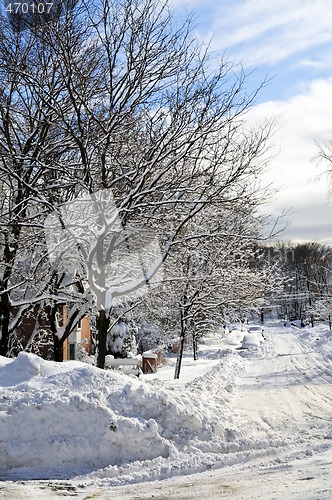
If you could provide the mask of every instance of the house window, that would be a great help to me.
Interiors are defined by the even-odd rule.
[[[74,343],[70,343],[69,346],[69,360],[75,360],[75,345]]]

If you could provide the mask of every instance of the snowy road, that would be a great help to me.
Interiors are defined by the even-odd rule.
[[[190,499],[203,497],[207,499],[230,498],[253,500],[259,499],[330,500],[332,496],[332,386],[331,359],[315,348],[315,341],[304,343],[298,333],[290,329],[272,328],[267,330],[268,339],[261,352],[256,356],[239,351],[236,356],[245,356],[245,369],[239,373],[230,401],[234,411],[237,435],[243,436],[243,440],[237,438],[237,447],[235,451],[230,447],[226,454],[219,456],[219,465],[198,474],[185,475],[185,470],[176,476],[163,480],[118,486],[107,485],[107,476],[95,474],[96,482],[72,481],[28,481],[0,483],[0,498],[28,498],[32,499],[63,498],[129,500],[150,499],[163,500],[167,498]]]
[[[301,345],[298,340],[288,333],[273,334],[273,350],[275,354],[271,357],[256,359],[248,366],[245,374],[239,381],[236,402],[236,407],[248,416],[247,428],[250,435],[274,435],[278,433],[284,438],[296,442],[300,442],[301,446],[326,442],[325,440],[331,438],[332,382],[330,369],[318,354]]]
[[[261,439],[267,446],[260,457],[243,463],[237,462],[220,469],[184,478],[168,480],[148,485],[139,485],[134,496],[129,488],[114,489],[112,499],[117,500],[124,499],[153,498],[146,491],[153,492],[155,500],[170,498],[188,499],[205,497],[209,499],[228,498],[251,500],[261,499],[328,500],[332,499],[332,382],[331,363],[327,364],[320,355],[301,343],[290,331],[271,329],[269,341],[271,353],[251,360],[238,380],[233,406],[244,415],[244,430],[247,435]],[[283,445],[276,450],[275,445],[278,441]]]

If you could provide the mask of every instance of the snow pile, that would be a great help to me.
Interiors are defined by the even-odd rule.
[[[66,477],[110,466],[125,467],[134,462],[175,458],[180,453],[189,454],[199,450],[206,451],[225,448],[225,442],[236,435],[229,430],[235,417],[228,404],[232,389],[232,381],[241,368],[245,360],[230,351],[224,351],[224,358],[207,376],[193,381],[185,388],[167,389],[159,379],[148,382],[111,371],[104,371],[92,366],[77,362],[56,363],[44,360],[32,354],[22,352],[16,359],[0,358],[0,383],[2,395],[0,406],[0,431],[1,437],[0,470],[2,475],[8,473],[23,477]]]
[[[313,350],[317,351],[327,362],[332,361],[332,332],[325,324],[321,324],[311,328],[309,327],[302,330],[299,335],[301,341],[307,345]]]
[[[1,479],[48,478],[47,484],[53,494],[48,497],[44,480],[40,487],[40,496],[36,495],[35,481],[9,481],[5,491],[10,499],[26,496],[30,483],[32,493],[29,498],[54,498],[53,489],[63,492],[64,485],[68,484],[68,494],[83,498],[99,497],[105,491],[105,498],[150,498],[151,485],[145,484],[138,488],[138,483],[168,478],[167,485],[174,484],[174,488],[164,490],[166,483],[152,486],[162,496],[177,497],[179,492],[194,498],[209,497],[209,485],[213,487],[213,498],[219,498],[220,484],[235,485],[234,492],[239,491],[243,498],[271,498],[282,484],[282,499],[288,491],[300,493],[296,498],[330,498],[331,429],[331,332],[323,325],[302,330],[272,326],[266,329],[266,340],[257,348],[241,349],[242,334],[233,332],[211,336],[200,345],[198,362],[187,352],[184,357],[180,381],[172,378],[176,357],[169,356],[167,365],[159,369],[156,374],[146,375],[139,379],[77,362],[55,363],[43,360],[34,355],[22,353],[15,359],[0,358],[0,475]],[[177,476],[185,476],[196,472],[206,472],[194,478],[200,489],[180,490],[192,483],[193,476],[177,483]],[[315,494],[307,495],[309,485]]]
[[[173,373],[175,358],[155,374],[138,379],[110,370],[100,370],[96,367],[75,361],[56,363],[23,352],[15,359],[0,358],[0,384],[1,388],[0,411],[0,475],[4,478],[66,478],[79,476],[78,480],[103,483],[113,485],[171,477],[244,462],[268,455],[273,456],[293,445],[293,433],[284,436],[279,425],[273,425],[279,413],[274,414],[275,403],[283,400],[284,383],[276,397],[274,391],[279,389],[280,375],[290,369],[293,377],[293,360],[298,368],[296,372],[299,384],[308,362],[307,358],[303,361],[301,355],[309,352],[314,354],[312,373],[328,373],[332,356],[331,332],[322,326],[294,331],[283,328],[280,333],[272,328],[267,330],[267,339],[258,347],[251,349],[240,349],[244,332],[234,332],[206,340],[200,347],[198,362],[186,357],[180,380],[175,382],[169,375]],[[250,408],[251,394],[256,397],[260,390],[264,404],[256,416],[256,406]],[[269,370],[272,365],[276,371],[278,378],[262,376],[260,370]],[[268,406],[271,399],[273,410]]]
[[[239,328],[240,329],[235,329],[227,333],[226,337],[225,338],[225,342],[230,345],[240,346],[242,342],[242,340],[246,332],[247,331],[242,330]]]

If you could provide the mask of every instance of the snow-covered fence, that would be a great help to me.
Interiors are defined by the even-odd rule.
[[[142,374],[141,365],[141,359],[137,358],[114,358],[110,356],[106,356],[105,361],[105,369],[115,369],[120,371],[126,374],[133,374],[138,377]]]

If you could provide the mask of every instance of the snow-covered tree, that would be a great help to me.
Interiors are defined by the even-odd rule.
[[[0,328],[1,332],[0,351],[1,355],[9,355],[12,347],[20,339],[15,339],[16,331],[26,315],[36,314],[36,306],[39,310],[64,301],[58,289],[67,286],[68,281],[64,275],[59,275],[58,270],[50,267],[44,235],[44,219],[47,214],[73,194],[76,184],[73,175],[70,179],[66,174],[71,167],[70,159],[74,157],[73,145],[65,136],[65,132],[60,119],[52,110],[52,103],[63,91],[63,82],[60,77],[59,66],[50,62],[50,52],[38,35],[38,28],[24,31],[20,33],[15,32],[4,17],[0,25],[0,180],[0,257]],[[53,97],[48,105],[42,97],[41,89]],[[29,348],[33,339],[27,343]]]
[[[322,143],[318,144],[318,152],[315,158],[317,162],[320,172],[318,176],[318,180],[324,178],[327,182],[327,190],[329,198],[331,201],[332,193],[332,140]]]
[[[261,248],[262,255],[269,261],[271,265],[278,265],[285,278],[283,290],[280,292],[279,301],[283,307],[286,315],[299,319],[309,315],[312,308],[316,310],[318,306],[317,301],[321,301],[324,297],[328,298],[332,291],[331,287],[332,283],[331,277],[332,269],[332,249],[327,245],[321,243],[315,242],[293,243],[295,242],[277,242],[275,245],[266,246]]]
[[[252,268],[251,264],[254,242],[260,237],[259,228],[259,222],[253,215],[253,207],[238,205],[236,211],[234,206],[232,212],[228,210],[208,211],[205,220],[203,213],[200,223],[201,228],[205,228],[205,237],[198,240],[187,234],[186,244],[180,246],[179,253],[180,260],[176,267],[181,270],[179,274],[182,278],[176,284],[174,288],[178,296],[178,304],[180,316],[180,349],[175,372],[175,378],[179,377],[184,344],[189,334],[192,340],[194,359],[197,359],[198,340],[205,334],[213,330],[226,322],[230,311],[237,312],[240,316],[245,312],[252,311],[263,304],[266,297],[276,285],[277,278],[273,269],[266,266],[259,268]]]
[[[110,330],[108,335],[107,344],[108,350],[113,356],[118,357],[124,357],[135,356],[137,353],[137,346],[135,333],[136,333],[131,324],[125,321],[125,319],[120,317],[115,324]]]
[[[70,6],[57,21],[45,24],[42,30],[35,26],[14,34],[4,21],[1,25],[0,70],[2,79],[1,100],[1,179],[11,193],[7,199],[13,200],[4,229],[4,272],[1,285],[2,309],[5,313],[2,338],[6,339],[12,305],[11,288],[16,269],[14,263],[19,246],[24,247],[20,229],[32,223],[36,228],[36,238],[41,239],[39,230],[46,218],[46,232],[54,226],[56,239],[51,244],[52,251],[66,242],[70,242],[68,269],[59,264],[58,271],[89,287],[95,300],[97,337],[97,365],[103,368],[112,306],[123,296],[135,293],[145,284],[150,285],[152,278],[186,231],[187,224],[212,204],[220,203],[230,207],[249,194],[248,186],[260,174],[269,127],[246,132],[243,126],[246,114],[256,95],[245,93],[246,75],[224,58],[217,59],[195,41],[190,17],[181,23],[165,2],[135,0],[91,2],[81,0]],[[54,288],[44,296],[34,298],[56,302],[59,292]],[[61,251],[51,263],[55,270]],[[130,265],[124,263],[130,255]],[[62,281],[55,279],[60,288]]]
[[[233,316],[239,318],[258,310],[280,287],[282,279],[278,272],[277,266],[270,266],[268,262],[253,267],[252,263],[256,256],[255,245],[262,239],[260,218],[255,215],[255,206],[250,207],[242,202],[231,210],[223,208],[222,204],[215,206],[211,205],[207,211],[201,213],[199,218],[191,221],[180,239],[174,246],[165,266],[162,286],[154,291],[146,300],[143,315],[158,327],[160,331],[168,334],[168,340],[164,344],[171,343],[171,338],[180,337],[180,350],[175,377],[179,376],[183,348],[186,342],[192,344],[195,360],[197,356],[197,344],[200,338],[214,330],[218,329]]]

